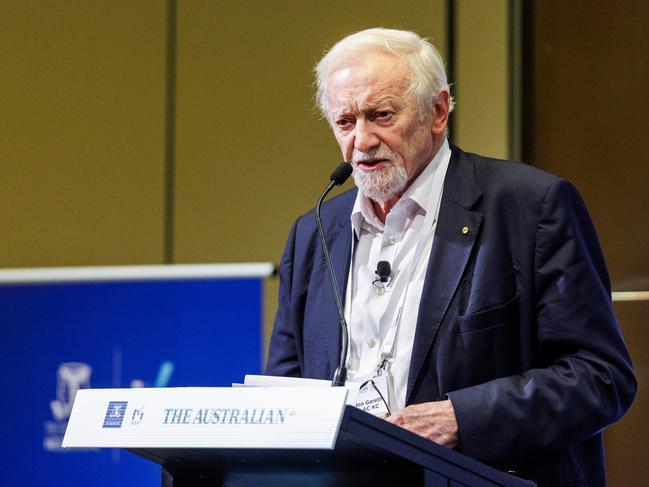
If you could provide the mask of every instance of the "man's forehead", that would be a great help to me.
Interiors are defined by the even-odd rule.
[[[389,54],[378,52],[372,52],[364,56],[352,55],[343,57],[332,66],[329,73],[329,84],[336,83],[368,84],[395,83],[407,83],[411,75],[411,71],[410,67],[404,60]]]
[[[354,106],[361,104],[369,106],[374,106],[397,103],[407,96],[410,83],[410,76],[409,67],[393,56],[384,55],[365,58],[356,63],[350,62],[338,64],[330,74],[327,85],[327,92],[329,100],[342,109],[341,105]]]

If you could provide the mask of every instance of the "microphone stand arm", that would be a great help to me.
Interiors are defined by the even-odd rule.
[[[316,220],[326,263],[335,300],[338,313],[340,332],[340,354],[339,365],[334,374],[332,382],[332,386],[344,386],[347,378],[347,371],[346,364],[348,349],[348,343],[349,339],[347,325],[345,318],[341,299],[334,271],[331,262],[324,232],[320,215],[321,206],[326,196],[338,183],[332,180],[318,201],[316,208]]]

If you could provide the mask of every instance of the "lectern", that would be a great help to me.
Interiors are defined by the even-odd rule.
[[[307,389],[279,388],[171,388],[167,389],[112,389],[79,391],[64,442],[65,447],[121,447],[160,465],[163,487],[225,486],[299,487],[380,486],[488,487],[495,486],[528,487],[536,484],[489,467],[456,451],[437,445],[399,427],[345,404],[346,391],[341,388]]]

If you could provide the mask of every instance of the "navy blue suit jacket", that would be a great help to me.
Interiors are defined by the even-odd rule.
[[[450,398],[456,413],[462,451],[469,456],[548,486],[601,486],[606,484],[601,430],[621,416],[631,404],[636,388],[631,363],[611,306],[609,280],[597,236],[580,195],[570,183],[523,164],[483,158],[454,148],[444,184],[443,198],[420,305],[406,396],[407,405]],[[331,379],[339,358],[339,334],[337,314],[312,211],[298,219],[292,229],[281,261],[279,303],[267,366],[267,374]],[[344,291],[349,270],[352,232],[349,218],[357,190],[351,190],[325,203],[322,216],[339,287]]]

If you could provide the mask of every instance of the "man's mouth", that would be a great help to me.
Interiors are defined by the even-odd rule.
[[[377,169],[381,167],[388,162],[388,159],[380,158],[375,159],[371,159],[361,160],[357,162],[358,167],[364,170],[368,171]]]

